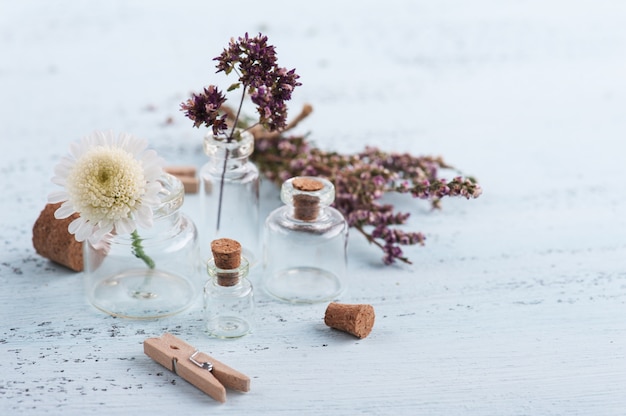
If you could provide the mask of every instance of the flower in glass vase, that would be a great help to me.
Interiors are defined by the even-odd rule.
[[[151,228],[153,221],[153,209],[161,202],[158,195],[162,188],[159,180],[163,172],[163,161],[154,150],[147,149],[147,141],[124,133],[117,137],[111,132],[96,132],[71,145],[69,155],[63,157],[56,167],[52,182],[65,188],[49,195],[48,199],[49,203],[62,203],[55,213],[57,219],[67,218],[76,213],[80,215],[68,225],[68,230],[79,241],[88,240],[95,245],[108,233],[132,234],[134,254],[145,262],[150,268],[154,268],[154,262],[143,250],[137,227]]]
[[[128,134],[115,135],[110,132],[96,132],[71,145],[69,155],[63,157],[56,167],[53,182],[65,188],[49,195],[50,203],[61,203],[54,216],[59,219],[79,215],[69,223],[68,230],[79,241],[83,241],[84,279],[87,298],[97,308],[114,316],[141,319],[151,319],[175,314],[189,307],[199,292],[201,282],[199,278],[200,265],[197,247],[197,231],[192,221],[180,211],[184,198],[184,189],[181,181],[163,171],[164,160],[153,150],[147,149],[147,141]]]
[[[289,70],[278,65],[275,47],[269,44],[267,36],[260,34],[252,38],[246,33],[243,37],[233,38],[220,55],[215,57],[217,73],[223,72],[226,76],[235,75],[238,79],[227,88],[227,92],[239,90],[241,95],[236,106],[226,107],[227,96],[215,85],[210,85],[181,104],[181,111],[191,120],[196,128],[203,126],[210,129],[204,140],[204,149],[209,159],[200,171],[201,187],[202,230],[205,241],[203,247],[208,247],[208,242],[221,237],[234,238],[242,244],[244,253],[253,267],[259,257],[259,173],[255,165],[248,160],[254,149],[254,141],[250,129],[260,126],[270,131],[279,131],[286,126],[287,112],[286,102],[291,99],[293,90],[300,85],[295,69]],[[243,121],[241,115],[246,97],[255,105],[257,118]],[[223,234],[225,229],[229,235]]]

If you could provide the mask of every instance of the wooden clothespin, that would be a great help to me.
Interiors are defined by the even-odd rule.
[[[149,357],[195,386],[216,400],[224,403],[226,399],[225,387],[244,392],[249,391],[250,385],[249,377],[235,370],[197,349],[171,334],[167,333],[157,338],[149,338],[144,341],[144,351]]]

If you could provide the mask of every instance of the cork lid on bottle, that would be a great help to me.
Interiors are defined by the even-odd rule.
[[[335,193],[334,187],[332,183],[324,178],[310,177],[294,177],[284,182],[281,191],[281,198],[285,204],[294,206],[294,217],[301,221],[315,221],[318,217],[321,208],[328,206],[334,201]]]
[[[240,266],[241,258],[241,244],[236,240],[224,238],[211,241],[211,249],[215,263],[218,268],[226,270],[235,269]]]
[[[293,188],[305,192],[313,192],[322,190],[324,187],[324,183],[317,178],[305,177],[297,177],[293,179],[292,184]]]
[[[218,270],[214,271],[216,277],[220,286],[232,286],[238,283],[240,278],[245,270],[240,270],[243,265],[247,266],[247,261],[241,257],[242,248],[240,243],[236,240],[225,238],[221,238],[211,242],[211,250],[214,258],[210,260],[209,264],[213,263]]]

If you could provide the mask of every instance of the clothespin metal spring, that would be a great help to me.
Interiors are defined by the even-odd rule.
[[[189,358],[190,361],[199,367],[200,367],[209,371],[209,372],[213,370],[213,365],[212,363],[207,361],[202,363],[198,361],[194,358],[194,357],[201,352],[197,348],[195,351]]]

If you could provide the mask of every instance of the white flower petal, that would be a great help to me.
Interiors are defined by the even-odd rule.
[[[63,156],[60,161],[55,167],[54,172],[56,176],[63,177],[67,177],[67,176],[71,171],[75,163],[75,161],[66,156]]]
[[[154,180],[146,183],[145,187],[146,191],[147,192],[155,194],[162,192],[164,189],[163,183],[159,180]]]
[[[92,233],[94,228],[89,221],[85,221],[81,223],[80,224],[80,225],[74,234],[77,241],[81,242],[86,240]]]
[[[56,219],[64,219],[69,217],[76,212],[74,208],[72,203],[70,201],[66,201],[55,211],[54,215]]]
[[[68,230],[71,234],[75,234],[76,232],[85,221],[84,218],[80,217],[79,217],[74,220],[68,225]]]
[[[147,140],[135,137],[131,135],[126,133],[122,133],[119,137],[119,146],[132,154],[136,157],[140,155],[142,151],[147,148],[148,144]]]
[[[142,199],[142,205],[146,207],[150,207],[150,210],[157,208],[160,202],[160,200],[157,196],[152,197],[144,196]]]
[[[61,186],[65,186],[66,184],[66,178],[64,177],[55,176],[51,178],[51,182],[57,185]]]
[[[143,200],[145,202],[149,198],[156,199],[156,202],[152,202],[150,205],[159,204],[160,200],[159,194],[164,190],[163,185],[157,181],[146,184],[145,188],[145,192]]]
[[[149,207],[142,204],[137,207],[136,216],[136,222],[138,227],[145,228],[151,228],[153,224],[153,216],[152,209]]]
[[[136,228],[135,223],[131,220],[127,218],[122,218],[115,222],[115,229],[118,234],[127,234],[133,232]]]
[[[101,131],[97,131],[91,136],[95,143],[97,145],[110,147],[115,145],[115,138],[111,130],[105,132]]]
[[[88,238],[91,243],[95,244],[101,240],[105,235],[112,231],[113,227],[112,224],[107,224],[107,226],[94,227],[92,235]]]
[[[73,159],[78,159],[83,152],[83,141],[78,141],[80,142],[76,142],[70,143],[69,149],[70,155],[71,155]]]
[[[69,223],[68,230],[70,233],[75,235],[75,239],[80,242],[84,241],[92,233],[93,227],[89,222],[84,220],[84,218],[80,217]]]
[[[48,202],[51,203],[57,203],[66,201],[70,198],[66,191],[53,191],[55,192],[51,192],[48,196]]]
[[[67,180],[67,176],[69,175],[72,170],[74,166],[74,161],[70,160],[70,158],[64,156],[58,164],[54,168],[54,175],[52,178],[52,183],[62,186],[65,186]]]
[[[147,150],[141,159],[147,181],[152,181],[158,179],[163,173],[163,168],[165,164],[165,160],[159,157],[154,150]]]

